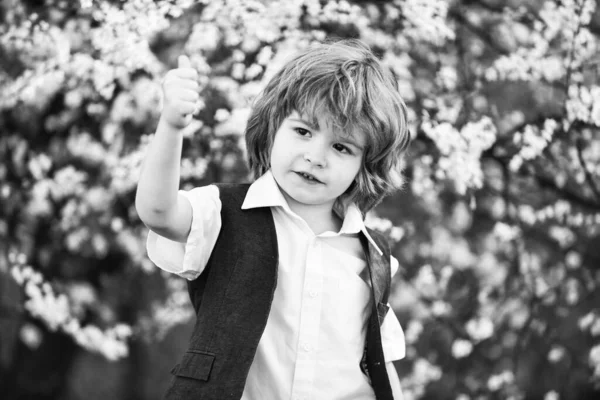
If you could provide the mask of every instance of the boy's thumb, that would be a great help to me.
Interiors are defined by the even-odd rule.
[[[186,56],[184,55],[180,55],[178,58],[178,68],[190,68],[192,67],[190,59]]]

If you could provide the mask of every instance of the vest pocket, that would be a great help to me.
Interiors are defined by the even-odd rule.
[[[180,364],[179,364],[170,372],[173,374],[180,377],[190,378],[204,381],[208,381],[213,365],[215,357],[214,354],[192,350],[188,350],[184,355]]]

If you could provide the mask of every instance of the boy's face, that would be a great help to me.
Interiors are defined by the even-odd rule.
[[[352,135],[343,134],[334,131],[324,116],[318,116],[319,129],[311,125],[308,118],[294,111],[284,120],[276,133],[271,153],[271,169],[274,177],[292,208],[297,204],[302,205],[325,206],[333,207],[335,200],[347,190],[357,176],[362,163],[366,139],[363,133]]]

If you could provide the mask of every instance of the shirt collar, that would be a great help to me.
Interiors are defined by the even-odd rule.
[[[278,186],[272,174],[271,170],[269,170],[250,185],[242,206],[243,210],[248,209],[266,207],[281,207],[289,214],[293,213]],[[381,256],[383,254],[376,243],[369,234],[364,224],[361,212],[355,203],[349,203],[337,202],[334,206],[334,211],[343,221],[339,234],[355,234],[361,231]]]

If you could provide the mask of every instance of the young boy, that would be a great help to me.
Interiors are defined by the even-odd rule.
[[[269,83],[255,103],[246,130],[249,163],[256,180],[252,185],[217,184],[178,192],[182,129],[189,123],[199,101],[196,74],[185,57],[180,58],[179,68],[168,72],[163,84],[165,103],[157,131],[146,157],[136,196],[136,207],[141,219],[149,228],[148,255],[160,268],[186,278],[198,319],[188,349],[180,364],[173,369],[174,378],[165,397],[169,399],[402,399],[400,384],[392,361],[404,357],[404,335],[393,312],[387,312],[391,277],[399,267],[382,237],[364,226],[363,215],[400,185],[396,177],[399,161],[409,142],[405,105],[399,95],[395,79],[364,44],[354,39],[311,47],[295,56]]]

